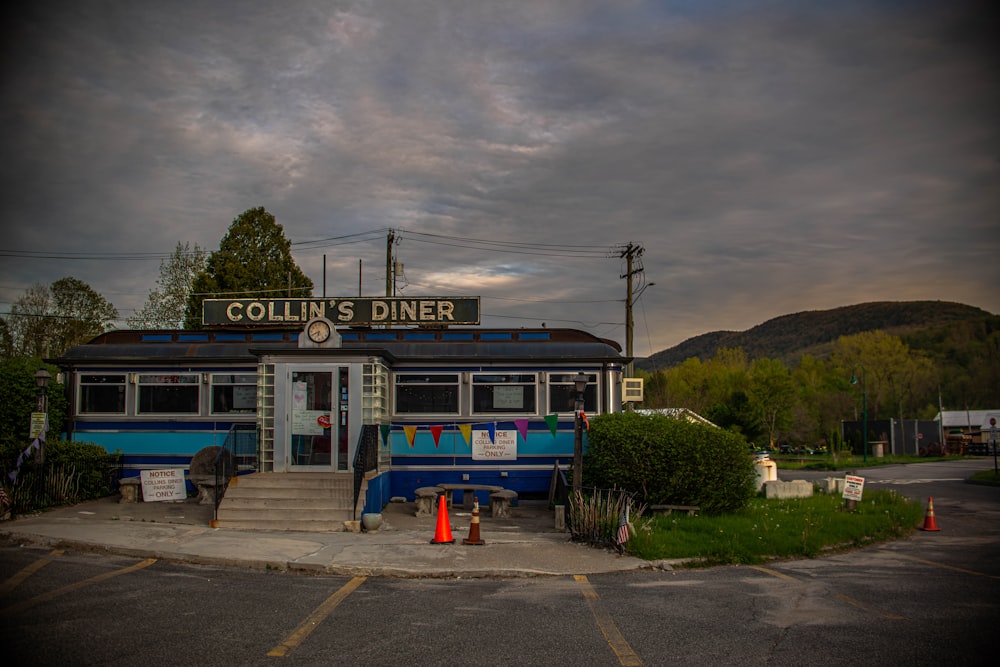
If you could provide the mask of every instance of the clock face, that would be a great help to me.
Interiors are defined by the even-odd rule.
[[[317,343],[325,342],[331,336],[331,329],[329,323],[323,320],[315,320],[308,325],[307,334],[310,340]]]

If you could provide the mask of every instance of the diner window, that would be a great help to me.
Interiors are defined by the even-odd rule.
[[[459,410],[459,374],[396,374],[395,379],[395,414],[457,414]]]
[[[213,414],[252,414],[256,412],[257,374],[211,374],[211,410]]]
[[[199,398],[200,374],[139,374],[138,379],[137,414],[199,414]]]
[[[88,374],[80,376],[79,385],[79,413],[84,414],[125,414],[125,404],[126,378],[125,374]]]
[[[574,381],[577,373],[553,373],[548,375],[549,397],[549,408],[550,412],[567,413],[572,413],[575,407],[576,393]],[[584,411],[592,414],[598,412],[597,379],[597,374],[586,374],[588,378],[588,383],[584,392]]]
[[[536,414],[537,410],[536,405],[536,374],[472,374],[473,392],[473,414],[516,413]]]

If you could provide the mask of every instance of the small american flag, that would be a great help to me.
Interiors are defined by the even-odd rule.
[[[0,485],[0,506],[7,507],[10,505],[10,501],[5,489]]]
[[[617,545],[623,545],[629,538],[628,513],[628,508],[622,513],[618,527],[616,541]]]

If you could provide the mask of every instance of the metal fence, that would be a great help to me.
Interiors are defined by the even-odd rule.
[[[79,458],[63,457],[57,460],[47,460],[43,464],[34,459],[19,462],[6,460],[2,462],[0,509],[0,518],[11,519],[52,507],[77,503],[109,496],[116,492],[123,472],[123,456],[114,454],[108,454],[103,457],[88,456]]]

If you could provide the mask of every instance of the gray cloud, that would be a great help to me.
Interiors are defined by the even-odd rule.
[[[622,2],[416,3],[371,2],[51,3],[5,10],[0,119],[8,158],[1,163],[3,249],[66,252],[170,252],[178,240],[214,249],[234,217],[254,205],[269,208],[294,243],[395,228],[409,294],[477,294],[483,297],[484,325],[577,326],[624,343],[624,270],[616,248],[631,241],[644,247],[645,280],[656,282],[637,303],[635,349],[641,356],[713,329],[745,329],[777,315],[873,300],[932,299],[959,301],[1000,313],[998,212],[1000,201],[1000,82],[986,2],[701,3]],[[0,301],[9,305],[29,285],[71,275],[87,281],[126,313],[142,305],[158,274],[157,261],[43,261],[6,257],[0,267]],[[325,253],[328,294],[356,294],[360,258],[366,295],[384,290],[384,232],[360,243],[296,246],[296,259],[321,290]],[[484,245],[468,239],[533,244],[529,247]]]

